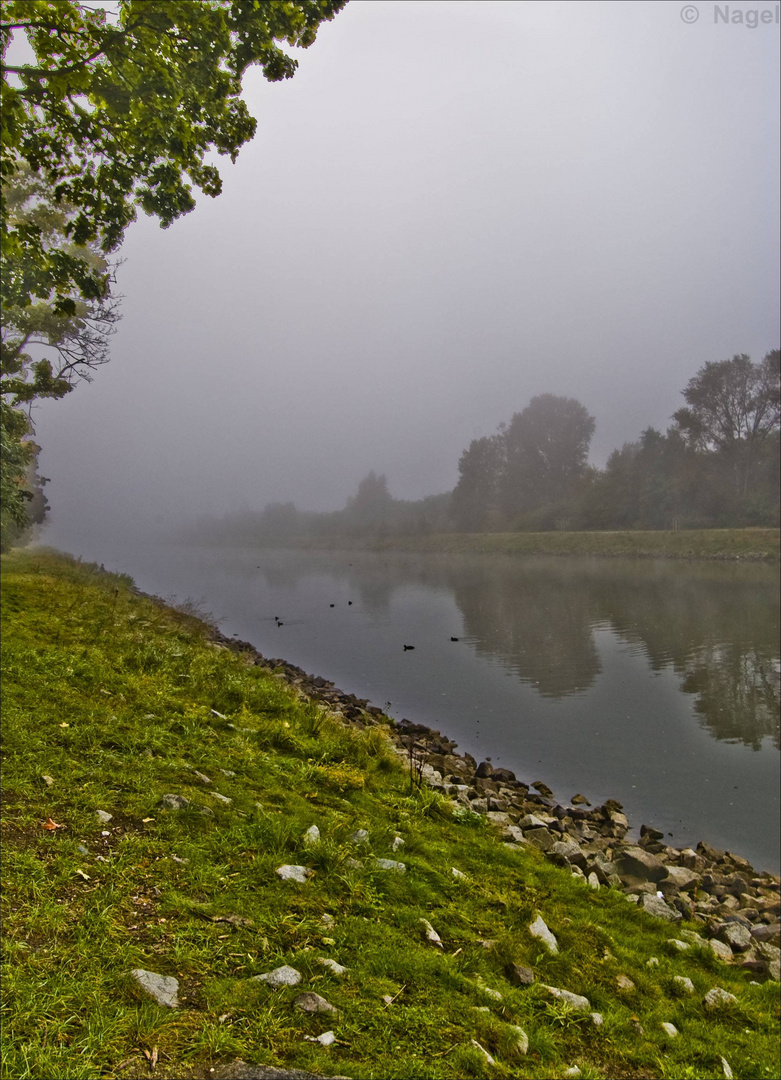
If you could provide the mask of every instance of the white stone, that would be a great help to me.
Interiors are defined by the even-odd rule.
[[[403,838],[397,835],[394,838],[391,844],[391,849],[394,853],[405,846],[405,842]]]
[[[172,1008],[178,1007],[178,990],[179,984],[177,979],[165,976],[142,969],[133,969],[130,974],[143,991],[156,1000],[158,1004]]]
[[[661,1022],[661,1027],[668,1036],[672,1038],[677,1037],[679,1033],[677,1028],[672,1023],[668,1022]]]
[[[528,928],[531,935],[541,940],[548,950],[553,954],[558,954],[558,944],[556,938],[549,929],[540,915],[538,915]]]
[[[451,868],[451,873],[454,878],[458,880],[466,880],[468,876],[456,868]]]
[[[98,809],[96,812],[97,817],[102,823],[106,824],[112,820],[112,815],[104,810]]]
[[[604,1023],[604,1018],[602,1014],[598,1012],[591,1012],[590,1016],[592,1023],[595,1027],[602,1027]]]
[[[725,1080],[733,1080],[733,1073],[726,1059],[722,1056],[720,1060],[722,1067]]]
[[[297,970],[290,966],[283,965],[267,973],[252,977],[252,981],[261,981],[274,988],[285,986],[296,986],[301,980],[302,976]]]
[[[686,942],[676,938],[676,939],[669,939],[669,945],[673,948],[679,951],[685,951],[690,948],[690,944]]]
[[[349,969],[330,958],[317,958],[317,962],[331,971],[334,975],[341,976],[345,974]]]
[[[420,917],[419,922],[423,927],[425,931],[426,939],[440,948],[444,948],[439,934],[434,929],[431,923],[427,920]]]
[[[324,1047],[330,1046],[336,1041],[336,1037],[333,1031],[327,1031],[316,1037],[312,1036],[305,1036],[305,1041],[317,1043]]]
[[[517,1042],[515,1048],[518,1053],[524,1055],[528,1054],[529,1041],[528,1036],[524,1030],[520,1027],[515,1025],[508,1025],[508,1030],[512,1032],[517,1038]]]
[[[353,844],[360,845],[368,844],[369,839],[369,834],[367,830],[363,829],[358,829],[351,834],[350,839]]]
[[[483,1046],[479,1042],[474,1039],[470,1040],[470,1045],[479,1051],[483,1056],[486,1063],[493,1066],[495,1062],[493,1058]]]
[[[277,868],[275,872],[285,881],[294,881],[300,883],[306,883],[309,873],[308,869],[305,866],[284,864]]]
[[[586,997],[558,988],[542,984],[544,989],[549,992],[551,996],[568,1004],[572,1007],[579,1010],[590,1010],[590,1003]]]
[[[737,998],[732,994],[719,987],[715,987],[708,992],[703,999],[705,1007],[709,1011],[715,1011],[727,1006],[737,1004]]]
[[[692,994],[696,991],[693,982],[688,977],[682,976],[675,976],[672,981],[684,992],[688,994]]]
[[[320,841],[320,831],[317,825],[313,824],[308,828],[304,834],[303,841],[305,846],[310,846]]]
[[[562,1075],[566,1078],[577,1078],[581,1076],[581,1071],[578,1066],[573,1066],[568,1068],[564,1071]]]
[[[405,873],[407,868],[404,863],[392,860],[381,858],[375,858],[375,864],[376,868],[381,870],[394,871],[400,873]]]
[[[211,792],[212,797],[217,799],[225,804],[230,804],[234,800],[217,792]]]
[[[601,887],[599,881],[597,874],[593,871],[589,873],[587,880],[588,884],[592,889],[597,890]]]
[[[653,955],[646,963],[646,967],[659,967],[659,959]]]

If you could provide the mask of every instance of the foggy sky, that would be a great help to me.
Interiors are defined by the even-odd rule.
[[[290,499],[301,509],[339,509],[369,469],[386,474],[393,496],[413,500],[455,486],[459,453],[542,392],[577,397],[596,418],[593,464],[650,425],[666,430],[685,385],[703,363],[745,352],[757,360],[779,343],[778,25],[715,25],[713,4],[699,4],[699,21],[687,26],[678,3],[353,0],[304,52],[293,80],[269,85],[256,70],[245,78],[245,96],[259,131],[234,164],[219,158],[225,191],[164,231],[144,216],[126,234],[119,277],[123,316],[108,365],[62,401],[45,402],[33,414],[52,516],[45,540],[76,552],[94,546],[96,537]],[[774,5],[732,4],[729,11],[775,10]]]

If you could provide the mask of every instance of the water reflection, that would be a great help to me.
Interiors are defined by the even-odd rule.
[[[779,655],[779,576],[775,567],[652,561],[395,555],[295,556],[288,553],[264,553],[259,570],[269,584],[293,586],[304,576],[318,576],[349,592],[362,609],[376,618],[389,617],[397,589],[412,585],[451,593],[463,617],[464,631],[479,655],[495,658],[543,697],[554,699],[585,692],[593,686],[601,671],[594,630],[609,626],[631,647],[643,652],[655,672],[671,668],[679,676],[681,690],[696,697],[695,709],[705,729],[715,738],[759,749],[766,737],[781,747]]]

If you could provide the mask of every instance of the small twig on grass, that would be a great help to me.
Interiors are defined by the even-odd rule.
[[[392,997],[390,1001],[386,1002],[384,1008],[387,1009],[406,988],[406,983],[401,988],[397,993],[397,994]]]
[[[458,1044],[454,1044],[445,1051],[439,1052],[430,1056],[435,1057],[445,1056],[455,1049]]]

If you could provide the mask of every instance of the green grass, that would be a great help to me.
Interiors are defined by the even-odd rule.
[[[484,825],[452,814],[450,805],[432,791],[413,791],[380,726],[356,730],[305,702],[280,677],[208,642],[208,629],[191,616],[133,594],[128,580],[52,553],[28,552],[3,556],[3,870],[4,940],[2,1076],[10,1079],[152,1076],[145,1054],[159,1053],[158,1075],[188,1077],[233,1058],[360,1078],[558,1077],[576,1063],[584,1077],[715,1077],[725,1057],[737,1077],[778,1077],[778,984],[751,985],[752,975],[722,965],[703,949],[674,955],[666,942],[678,932],[640,912],[615,891],[593,891],[534,851],[511,852]],[[139,996],[127,973],[138,966],[179,978],[181,1009],[167,1010]],[[585,1016],[546,999],[543,982],[584,994],[605,1019],[599,1030]],[[304,976],[299,987],[275,991],[249,978],[283,964],[295,966]],[[340,1009],[337,1018],[304,1015],[292,1005],[296,994],[311,988]],[[701,998],[715,984],[737,995],[738,1005],[718,1018],[705,1013]],[[538,911],[558,938],[561,953],[551,957],[527,932]],[[315,872],[305,886],[281,882],[274,869],[282,863],[305,864]],[[510,985],[506,973],[510,961],[533,967],[538,981],[528,989]],[[404,875],[374,870],[374,855],[404,860]],[[442,951],[426,942],[419,919],[429,919],[443,939]],[[692,978],[697,994],[681,997],[671,978],[678,973]],[[333,1028],[338,1041],[327,1050],[304,1039]],[[159,801],[166,792],[192,800],[185,810],[166,809]],[[355,849],[349,835],[359,827],[370,831],[370,847]],[[337,978],[317,961],[330,956],[350,970]],[[529,1053],[521,1056],[512,1024],[528,1033]],[[619,972],[637,984],[628,997],[615,988]],[[315,823],[321,842],[306,848],[302,834]],[[470,1040],[481,1042],[497,1063],[488,1067]],[[670,1040],[660,1021],[674,1022],[681,1036]],[[390,849],[396,834],[406,841],[400,853]],[[107,825],[97,818],[99,808],[114,816]],[[49,817],[63,828],[44,830]]]
[[[350,547],[381,551],[404,550],[438,553],[470,553],[529,555],[576,555],[625,557],[699,559],[742,559],[750,561],[779,561],[779,529],[763,528],[667,531],[625,531],[481,533],[454,533],[418,536],[384,537],[380,538],[301,541],[300,547],[331,548]]]

